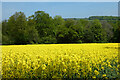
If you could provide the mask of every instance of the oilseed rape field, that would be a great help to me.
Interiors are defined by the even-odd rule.
[[[79,78],[103,78],[107,79],[112,78],[118,78],[119,71],[118,56],[118,43],[94,43],[92,44],[50,44],[30,45],[9,45],[7,46],[3,45],[2,48],[2,78],[37,78],[41,79],[46,78],[66,78],[70,79]]]

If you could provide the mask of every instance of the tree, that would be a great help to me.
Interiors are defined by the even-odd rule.
[[[59,27],[59,29],[57,33],[57,37],[56,37],[58,41],[58,43],[75,43],[80,42],[83,40],[81,39],[82,37],[83,32],[81,31],[83,31],[82,28],[82,27],[79,22],[76,21],[71,19],[67,19],[69,20],[66,20],[64,25]]]
[[[0,46],[2,43],[2,23],[0,21]]]
[[[27,30],[25,31],[26,33],[26,35],[28,43],[38,43],[39,41],[39,37],[37,29],[35,28],[35,24],[34,15],[28,17],[27,26]]]
[[[89,17],[89,21],[87,18],[83,19],[77,18],[64,19],[60,16],[58,16],[58,15],[53,18],[43,11],[38,11],[33,15],[32,15],[27,18],[23,12],[17,12],[14,14],[7,20],[2,21],[2,28],[0,26],[0,29],[2,29],[2,35],[1,34],[0,36],[2,36],[2,42],[4,44],[24,44],[39,43],[44,44],[44,43],[48,44],[53,43],[79,43],[83,42],[87,43],[98,42],[119,42],[120,40],[119,34],[120,32],[120,27],[119,25],[120,21],[116,20],[119,17],[105,16],[97,16]]]
[[[26,26],[27,26],[26,23],[26,17],[23,12],[17,12],[9,18],[8,23],[8,27],[9,31],[8,32],[10,41],[11,39],[11,44],[26,44],[25,30],[27,29]]]
[[[62,25],[64,24],[64,20],[61,16],[57,15],[54,17],[54,22],[55,26]]]
[[[93,43],[94,41],[94,33],[93,33],[91,28],[90,30],[91,25],[92,25],[90,21],[84,28],[84,31],[83,42],[88,43]]]
[[[57,15],[56,15],[53,20],[55,26],[53,30],[53,31],[56,37],[58,31],[62,25],[63,27],[65,22],[64,20],[61,16]]]
[[[102,28],[102,26],[99,20],[98,19],[94,19],[96,20],[93,20],[91,27],[90,25],[90,30],[91,28],[93,35],[94,33],[94,41],[92,42],[106,42],[106,34]]]
[[[42,39],[51,35],[54,39],[55,37],[54,28],[55,30],[55,28],[52,17],[48,16],[50,15],[48,14],[43,11],[38,11],[36,12],[35,13],[34,17],[35,23],[35,27],[38,31],[39,36],[41,40],[40,40],[39,44],[40,43],[44,42],[44,39]],[[50,41],[52,40],[47,40]],[[49,39],[48,37],[47,39]],[[50,42],[49,41],[49,43],[50,43]],[[55,41],[55,43],[56,43],[56,42]]]
[[[9,28],[7,24],[7,20],[3,20],[5,21],[2,21],[2,28],[1,26],[2,32],[2,36],[1,34],[2,38],[2,44],[10,44],[11,40],[10,42],[9,36],[9,32],[8,34]]]
[[[118,21],[117,26],[117,28],[114,32],[114,42],[120,43],[120,21],[118,19],[117,23]]]
[[[105,33],[103,34],[106,34],[106,42],[112,42],[112,39],[114,35],[113,34],[113,26],[111,25],[106,21],[101,21],[102,26],[102,30],[103,29]]]

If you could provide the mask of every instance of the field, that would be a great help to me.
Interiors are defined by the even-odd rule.
[[[118,76],[119,71],[118,66],[118,43],[98,44],[94,44],[96,43],[92,44],[51,44],[31,45],[16,45],[2,46],[2,77],[5,78],[117,78]]]

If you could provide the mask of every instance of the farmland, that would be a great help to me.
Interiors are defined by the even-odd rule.
[[[118,66],[119,68],[118,61],[118,43],[97,43],[99,44],[94,43],[92,44],[50,44],[30,45],[9,45],[7,46],[3,45],[2,48],[2,77],[5,78],[117,78],[118,76],[119,71]]]

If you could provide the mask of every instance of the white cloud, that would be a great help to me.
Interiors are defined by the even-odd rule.
[[[2,0],[2,2],[119,2],[119,0]]]

